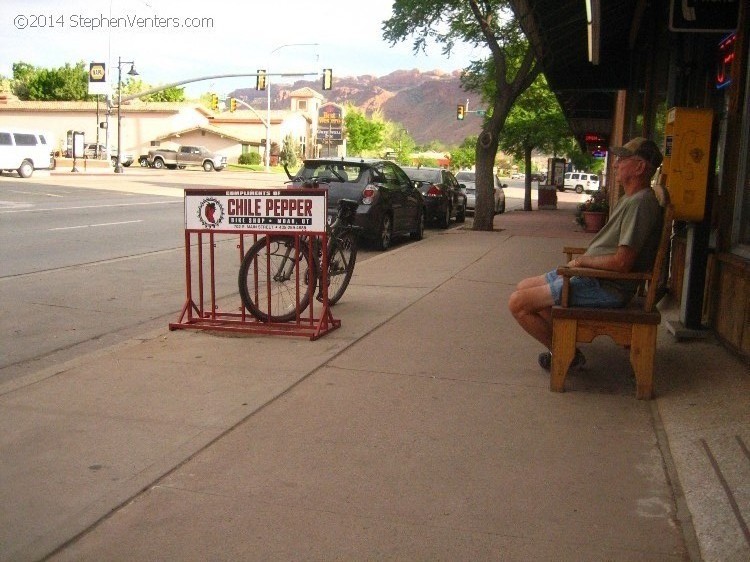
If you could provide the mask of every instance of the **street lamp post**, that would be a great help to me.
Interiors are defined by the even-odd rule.
[[[270,68],[267,67],[266,74],[267,107],[266,147],[265,154],[265,170],[269,172],[270,162],[270,136],[271,114],[270,106],[271,94]],[[287,47],[298,46],[318,46],[318,43],[297,43],[293,44],[285,44],[275,48],[269,52],[269,56],[282,49]]]
[[[122,61],[120,57],[118,57],[118,95],[117,118],[117,154],[116,165],[114,171],[116,173],[122,173],[123,169],[121,157],[122,156],[121,145],[121,111],[122,95],[121,91],[122,89],[121,70],[123,64],[130,64],[131,67],[127,74],[131,76],[137,76],[138,74],[134,67],[134,61]]]

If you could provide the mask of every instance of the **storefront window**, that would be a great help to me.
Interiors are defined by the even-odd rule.
[[[738,223],[737,227],[738,233],[737,241],[742,249],[741,253],[750,259],[750,160],[750,147],[748,142],[745,142],[743,173],[741,177],[743,187],[740,193],[738,193],[741,203],[738,207],[739,211]],[[745,136],[747,136],[747,127],[745,130]]]
[[[738,174],[739,187],[737,193],[737,198],[735,207],[732,239],[734,252],[750,259],[750,72],[746,72],[745,99],[742,122],[742,130],[740,143],[741,159]]]

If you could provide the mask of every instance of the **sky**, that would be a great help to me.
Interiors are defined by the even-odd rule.
[[[267,69],[272,83],[291,83],[293,79],[273,77],[274,73],[309,73],[312,80],[324,68],[333,68],[333,76],[385,75],[396,70],[408,69],[454,71],[467,66],[470,60],[485,57],[481,51],[460,45],[449,58],[441,53],[441,45],[432,45],[426,54],[413,54],[411,37],[393,47],[382,38],[382,22],[391,16],[392,0],[373,0],[357,5],[350,0],[279,0],[268,2],[185,0],[0,0],[0,76],[12,77],[12,63],[22,61],[38,67],[57,68],[66,64],[104,62],[107,66],[107,81],[116,86],[118,59],[134,63],[139,79],[153,86],[206,76],[255,72],[259,69]],[[197,97],[206,92],[225,94],[242,87],[255,87],[255,77],[213,79],[185,85],[187,97]],[[124,82],[131,65],[123,63],[121,67]]]

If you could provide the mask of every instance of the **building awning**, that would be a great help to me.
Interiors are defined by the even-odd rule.
[[[638,28],[637,20],[642,14],[645,0],[587,0],[571,1],[549,0],[510,0],[514,10],[543,70],[549,86],[558,99],[574,134],[581,141],[587,132],[608,135],[611,130],[617,90],[627,89],[631,78],[631,28]]]

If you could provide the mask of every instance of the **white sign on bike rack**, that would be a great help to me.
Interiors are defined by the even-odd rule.
[[[327,189],[230,189],[185,189],[185,230],[226,231],[239,231],[246,230],[321,233],[326,231],[327,203]]]

